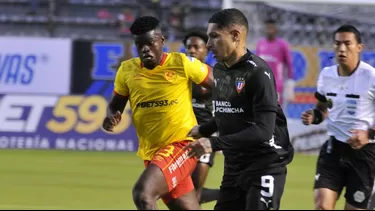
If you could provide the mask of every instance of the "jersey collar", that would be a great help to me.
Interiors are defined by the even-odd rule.
[[[226,66],[223,62],[223,64],[226,68],[227,69],[235,69],[247,63],[248,60],[252,60],[252,54],[247,48],[246,50],[247,52],[237,61],[238,62],[234,64],[230,67],[226,67]]]
[[[348,77],[354,74],[357,70],[360,65],[361,61],[362,60],[359,60],[356,67],[354,69],[348,76],[345,77]],[[342,77],[341,76],[339,72],[339,65],[337,65],[337,72],[338,76]]]

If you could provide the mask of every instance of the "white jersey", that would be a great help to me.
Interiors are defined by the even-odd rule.
[[[364,62],[362,60],[356,70],[349,76],[339,76],[338,71],[338,66],[336,65],[324,68],[321,72],[317,84],[317,98],[321,97],[321,98],[325,97],[329,106],[328,111],[327,124],[328,136],[334,136],[338,141],[346,142],[352,135],[348,132],[351,129],[367,130],[373,126],[375,122],[375,68]]]

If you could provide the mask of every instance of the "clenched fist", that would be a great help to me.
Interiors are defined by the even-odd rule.
[[[309,125],[313,123],[314,117],[314,113],[312,109],[311,109],[309,110],[308,110],[302,113],[301,118],[303,124],[305,125]]]
[[[102,125],[103,129],[110,132],[113,132],[113,128],[119,124],[122,116],[120,111],[117,111],[114,115],[110,115],[106,117],[105,118]]]

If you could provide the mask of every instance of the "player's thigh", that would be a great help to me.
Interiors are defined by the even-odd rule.
[[[338,153],[337,148],[335,151],[335,146],[333,146],[333,151],[329,150],[328,143],[327,141],[322,147],[319,154],[316,165],[316,172],[314,180],[314,199],[316,208],[329,209],[333,209],[335,205],[336,201],[345,185],[345,180],[346,175],[341,163],[341,157]]]
[[[182,181],[169,193],[162,198],[162,199],[167,206],[170,210],[196,210],[200,209],[200,207],[196,194],[195,190],[194,190],[191,177],[187,177]]]
[[[189,192],[194,189],[194,187],[191,178],[191,174],[196,167],[197,159],[188,157],[188,152],[183,149],[189,142],[185,141],[177,142],[167,146],[159,150],[155,155],[151,162],[153,164],[157,165],[161,170],[164,176],[166,182],[168,186],[168,193],[163,197],[163,201],[166,203],[173,199],[175,199]]]
[[[218,199],[214,208],[214,210],[244,210],[246,207],[246,203],[245,192],[241,189],[238,187],[225,187],[221,186],[219,194]]]
[[[167,183],[164,175],[160,168],[157,165],[153,164],[147,164],[146,168],[140,176],[135,185],[133,189],[133,197],[136,199],[140,199],[140,197],[144,197],[146,195],[150,196],[154,199],[156,200],[169,192],[168,184]]]
[[[199,189],[203,187],[205,182],[208,175],[209,169],[210,168],[207,164],[198,162],[198,163],[192,175],[193,182],[195,189]]]
[[[346,182],[347,184],[345,196],[347,203],[353,207],[351,208],[367,209],[371,203],[371,199],[373,198],[375,173],[374,174],[375,162],[372,157],[368,158],[360,152],[357,152],[359,157],[357,158],[351,158],[351,162],[350,169],[347,174],[347,178]]]
[[[282,196],[284,191],[284,187],[286,182],[286,170],[284,173],[272,174],[266,174],[259,176],[253,177],[252,182],[247,192],[246,198],[247,200],[246,209],[249,210],[271,210],[269,209],[277,210],[280,208],[280,204]]]

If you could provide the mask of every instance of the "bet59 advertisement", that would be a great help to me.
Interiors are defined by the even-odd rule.
[[[0,37],[0,94],[12,93],[47,94],[69,94],[71,77],[71,55],[72,45],[71,40],[59,38],[42,38],[20,37]]]
[[[26,148],[47,149],[81,150],[100,151],[135,151],[138,147],[134,129],[131,125],[131,119],[128,107],[123,114],[121,124],[111,133],[104,132],[101,128],[102,122],[106,114],[107,100],[103,96],[95,95],[88,96],[78,95],[63,96],[10,94],[0,96],[0,148],[17,148],[22,149]]]

